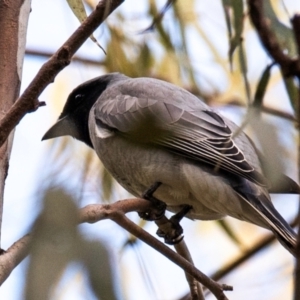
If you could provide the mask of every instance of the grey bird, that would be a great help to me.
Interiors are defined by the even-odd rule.
[[[296,234],[274,207],[270,199],[268,181],[264,175],[260,155],[249,138],[243,132],[234,137],[233,133],[239,128],[233,122],[214,111],[198,98],[182,88],[161,80],[149,78],[131,78],[119,73],[111,73],[85,82],[72,91],[56,124],[44,135],[43,140],[69,135],[85,143],[94,149],[103,164],[115,179],[130,193],[139,197],[156,182],[162,183],[154,193],[154,197],[166,203],[168,211],[179,212],[186,204],[192,207],[186,216],[193,219],[208,220],[221,219],[227,215],[271,230],[286,249],[295,256]],[[275,191],[281,193],[299,193],[299,186],[288,177],[282,174],[282,186]]]

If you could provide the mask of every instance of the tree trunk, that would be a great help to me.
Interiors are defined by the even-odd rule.
[[[0,119],[3,117],[19,96],[21,82],[23,61],[25,51],[27,27],[29,15],[31,7],[31,0],[2,0],[0,3],[0,83]],[[11,153],[13,138],[13,131],[7,140],[0,149],[0,242],[1,240],[1,230],[3,211],[3,201],[5,182],[8,173],[10,153]]]

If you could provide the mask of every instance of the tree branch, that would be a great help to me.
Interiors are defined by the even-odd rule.
[[[112,204],[104,205],[97,204],[89,205],[79,210],[79,223],[87,222],[88,223],[94,223],[101,220],[110,219],[165,256],[180,267],[186,272],[195,278],[210,290],[215,296],[218,299],[226,300],[227,298],[223,291],[226,290],[232,290],[232,287],[225,285],[220,285],[209,278],[204,274],[195,268],[192,264],[151,235],[131,221],[125,216],[125,213],[133,211],[142,212],[151,209],[151,203],[145,200],[133,198],[119,201]],[[3,254],[0,258],[0,283],[2,284],[16,266],[28,255],[30,242],[30,236],[28,235],[18,241]],[[15,257],[12,264],[11,257]]]
[[[8,278],[10,274],[19,263],[24,259],[25,259],[29,252],[29,247],[31,239],[30,234],[27,234],[16,242],[2,254],[0,256],[0,285]]]
[[[300,76],[300,63],[298,59],[293,59],[286,55],[278,42],[276,37],[274,33],[271,29],[269,20],[264,16],[263,0],[248,0],[249,12],[250,17],[252,22],[255,27],[258,34],[263,45],[266,50],[274,60],[275,62],[279,64],[281,68],[283,73],[286,77],[294,75],[295,76]]]
[[[34,110],[37,106],[36,103],[39,96],[49,84],[54,81],[55,76],[70,63],[72,57],[75,53],[85,41],[94,31],[108,16],[111,13],[124,1],[122,0],[104,0],[99,2],[95,10],[90,15],[53,56],[44,64],[28,87],[0,122],[0,147],[4,143],[12,129],[17,125],[27,112]]]
[[[195,278],[191,276],[186,272],[185,273],[185,274],[187,281],[189,285],[191,298],[193,300],[205,300],[202,288],[200,284]],[[179,243],[174,245],[176,252],[188,261],[193,265],[194,265],[193,260],[191,256],[187,246],[183,238]]]
[[[175,225],[173,222],[164,215],[160,218],[154,221],[158,227],[160,232],[160,236],[164,237],[165,241],[170,239],[173,240],[181,240],[173,245],[177,253],[180,255],[193,265],[194,265],[192,258],[184,240],[183,235],[178,236],[180,227]],[[192,276],[189,273],[185,272],[186,279],[189,285],[191,298],[193,300],[204,300],[203,290],[199,282]]]
[[[104,61],[94,59],[86,58],[78,56],[73,56],[71,60],[73,61],[71,62],[76,62],[95,67],[103,66],[104,65]],[[47,59],[53,56],[53,52],[49,51],[42,50],[30,49],[27,48],[25,52],[25,54],[29,56],[33,56]]]
[[[261,112],[266,113],[273,116],[279,117],[286,120],[293,122],[296,122],[297,120],[293,114],[272,108],[273,107],[263,106],[260,109]],[[232,102],[229,102],[224,105],[216,105],[216,107],[224,107],[229,105],[234,106],[241,107],[245,108],[245,105],[239,102],[235,101],[230,101]]]

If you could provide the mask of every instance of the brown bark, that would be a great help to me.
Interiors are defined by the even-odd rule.
[[[284,77],[295,76],[300,76],[300,60],[292,58],[285,54],[283,50],[278,42],[276,37],[274,33],[270,27],[269,23],[267,19],[264,15],[263,4],[263,0],[248,0],[250,18],[254,26],[262,44],[265,49],[279,66],[280,66]]]
[[[21,80],[22,64],[24,53],[24,44],[26,31],[26,27],[29,13],[29,9],[24,8],[28,0],[6,0],[0,2],[0,85],[0,120],[4,117],[15,101],[19,96]],[[1,229],[3,211],[3,198],[5,182],[8,173],[9,161],[11,151],[13,136],[13,131],[8,140],[0,147],[0,227]],[[25,21],[21,21],[25,24],[25,30],[20,24],[20,16],[21,12],[26,14]],[[1,230],[0,231],[0,240],[1,238]]]

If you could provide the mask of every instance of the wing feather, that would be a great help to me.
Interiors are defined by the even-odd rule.
[[[146,135],[150,132],[162,130],[163,134],[157,134],[150,137],[146,142],[166,148],[167,150],[196,161],[200,161],[211,165],[216,170],[222,170],[245,178],[260,185],[265,185],[265,178],[251,166],[247,161],[244,155],[234,141],[232,137],[232,132],[223,119],[218,114],[206,107],[202,107],[202,109],[191,108],[177,102],[165,101],[166,95],[162,92],[154,99],[145,97],[145,94],[141,97],[120,94],[113,98],[107,98],[96,103],[95,112],[95,117],[102,123],[116,130],[121,134],[130,138],[143,122],[147,122],[146,131],[144,126],[142,135]]]

